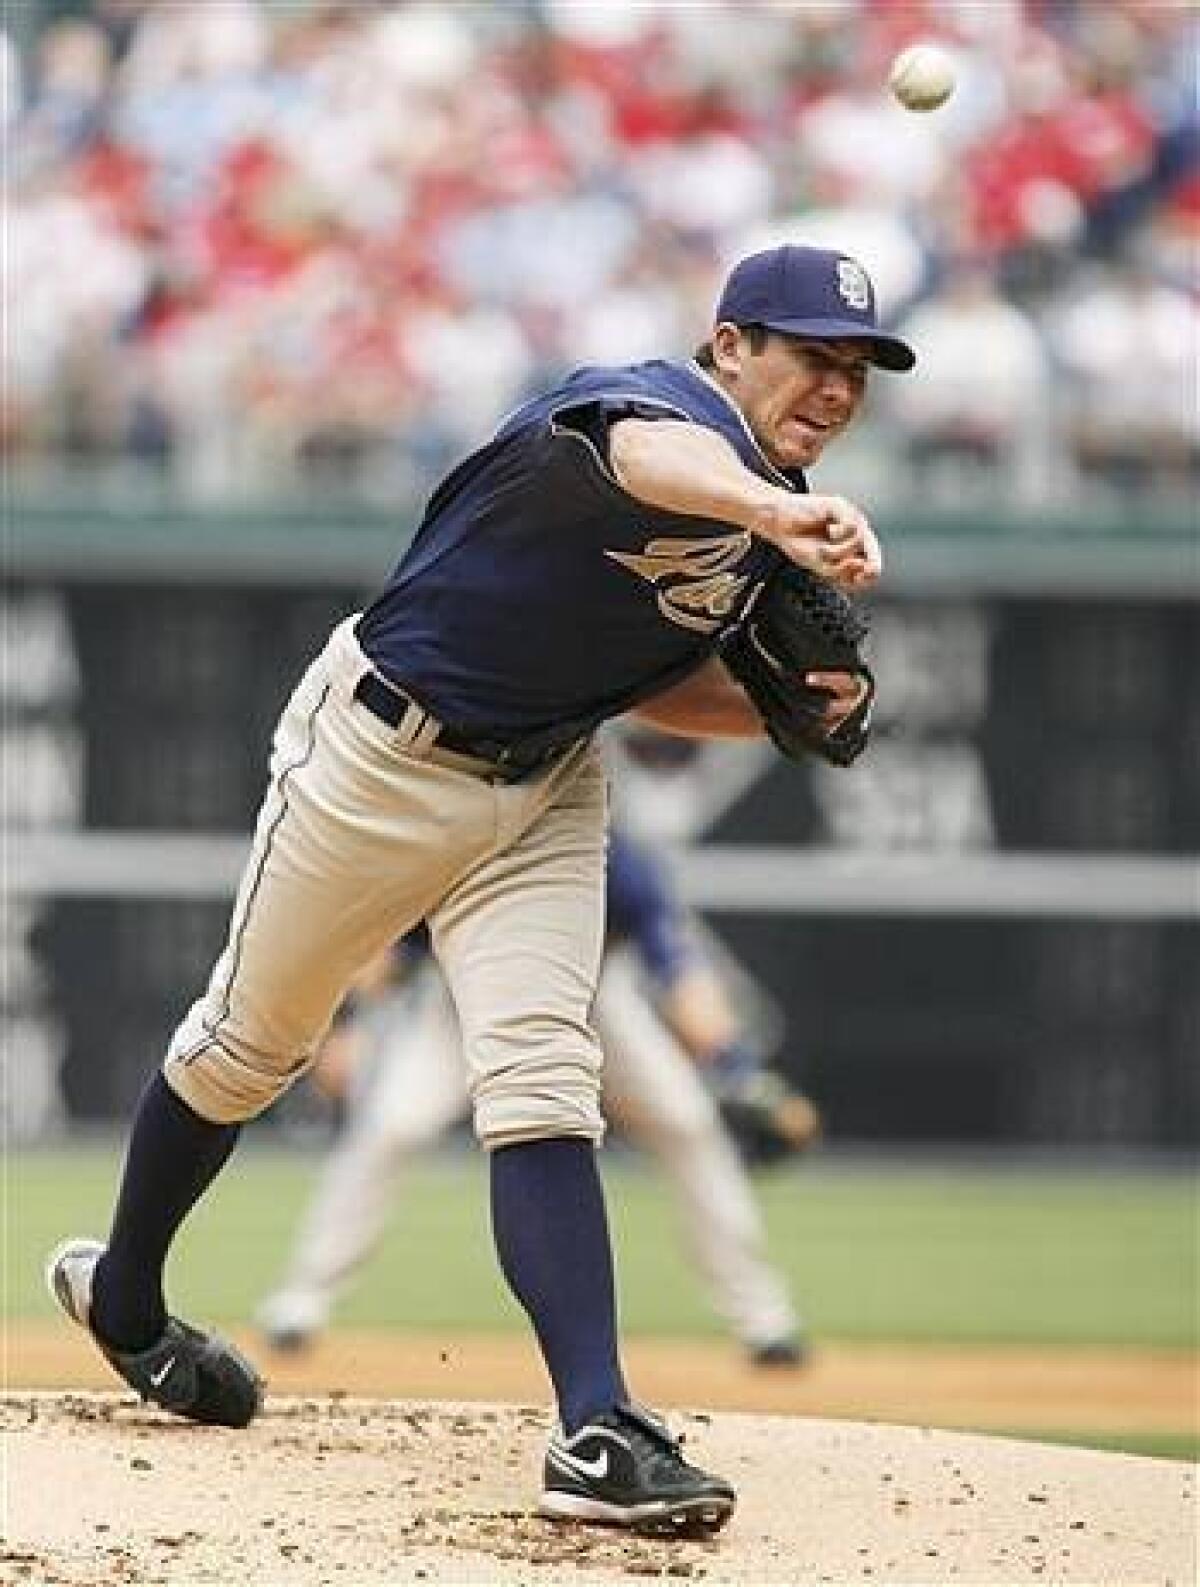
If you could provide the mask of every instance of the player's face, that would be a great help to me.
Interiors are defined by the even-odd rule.
[[[854,341],[807,341],[777,333],[768,333],[760,351],[752,351],[749,333],[722,326],[718,371],[763,451],[781,469],[802,469],[814,463],[827,445],[848,427],[863,403],[870,365],[863,343]]]

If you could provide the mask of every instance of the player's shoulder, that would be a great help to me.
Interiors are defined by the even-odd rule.
[[[560,401],[631,397],[659,403],[689,413],[708,402],[712,395],[700,370],[694,363],[662,359],[655,359],[618,365],[588,365],[577,368],[568,375],[560,387]]]
[[[551,422],[571,410],[627,406],[630,412],[661,413],[702,421],[707,396],[704,379],[695,367],[662,358],[627,364],[579,366],[506,418],[498,429],[500,437]]]
[[[716,431],[729,442],[747,467],[764,477],[803,492],[809,488],[802,471],[781,471],[773,465],[762,451],[737,403],[695,359],[685,361],[655,360],[624,366],[590,366],[573,372],[564,384],[553,408],[556,413],[591,402],[619,410],[625,403],[630,414],[660,415],[671,414],[699,426]]]

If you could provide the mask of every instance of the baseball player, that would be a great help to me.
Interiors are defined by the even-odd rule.
[[[687,1460],[663,1423],[633,1400],[620,1363],[610,1237],[597,1162],[601,1053],[590,1018],[603,938],[606,787],[595,731],[604,720],[635,710],[669,732],[758,737],[764,720],[720,659],[772,571],[789,561],[847,592],[872,586],[883,570],[879,543],[865,515],[845,498],[807,493],[804,472],[859,413],[871,365],[908,370],[913,352],[879,327],[871,283],[858,263],[835,251],[785,246],[743,258],[726,280],[709,340],[692,361],[583,368],[519,409],[435,488],[413,540],[371,604],[337,625],[284,708],[274,736],[270,778],[223,952],[138,1104],[108,1241],[69,1239],[48,1260],[50,1289],[126,1382],[151,1402],[192,1420],[240,1427],[260,1409],[263,1383],[250,1363],[224,1338],[169,1315],[162,1270],[178,1227],[230,1156],[243,1122],[265,1110],[308,1066],[357,969],[424,919],[454,1002],[470,1067],[474,1129],[488,1152],[493,1235],[503,1275],[530,1319],[555,1392],[559,1423],[544,1458],[542,1513],[674,1534],[719,1530],[736,1505],[732,1485]],[[869,685],[851,671],[816,669],[807,678],[834,735],[866,699]]]
[[[766,1262],[764,1229],[744,1167],[724,1128],[715,1099],[647,991],[647,982],[680,1022],[709,1040],[700,1043],[709,1066],[739,1079],[757,1060],[735,1035],[723,989],[661,867],[634,841],[614,827],[610,840],[607,883],[608,937],[592,1018],[603,1049],[605,1111],[660,1159],[678,1200],[684,1240],[721,1313],[758,1366],[797,1365],[803,1356],[798,1322],[781,1276]],[[350,1115],[305,1216],[283,1286],[260,1307],[259,1319],[270,1342],[281,1350],[299,1350],[325,1326],[336,1295],[377,1246],[398,1174],[411,1154],[435,1143],[468,1108],[468,1081],[451,1004],[443,983],[412,936],[406,940],[405,979],[400,994],[360,998],[333,1051],[359,1046],[350,1062],[367,1070],[365,1082],[349,1083]],[[802,1115],[794,1147],[812,1138],[817,1118],[807,1098],[787,1098]]]

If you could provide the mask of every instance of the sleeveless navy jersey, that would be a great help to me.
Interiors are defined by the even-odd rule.
[[[736,406],[697,365],[654,361],[627,367],[582,369],[508,418],[490,442],[468,457],[435,489],[413,542],[358,625],[358,639],[376,667],[443,722],[466,732],[504,739],[583,731],[657,693],[705,662],[725,633],[740,620],[780,553],[734,525],[660,511],[634,499],[618,485],[607,463],[607,427],[622,416],[691,420],[723,435],[753,472],[784,487],[805,490],[803,475],[778,472],[760,451]]]

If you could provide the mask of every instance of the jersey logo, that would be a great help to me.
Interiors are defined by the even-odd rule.
[[[732,571],[751,550],[752,538],[749,530],[716,538],[690,539],[666,537],[649,540],[641,554],[606,550],[605,555],[624,566],[655,587],[658,608],[672,623],[705,634],[712,634],[733,611],[750,578]]]

